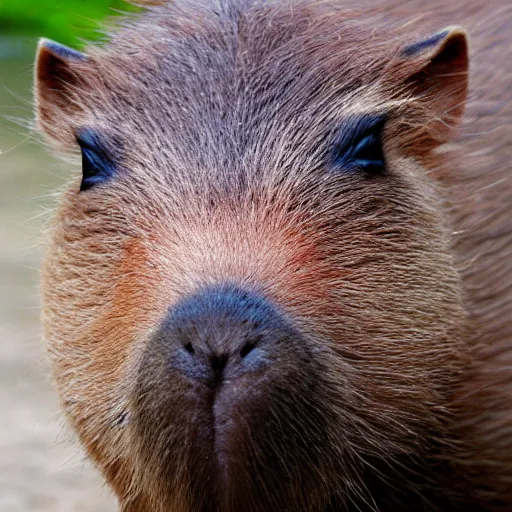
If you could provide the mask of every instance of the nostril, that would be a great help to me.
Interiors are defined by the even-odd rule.
[[[194,354],[195,352],[195,351],[191,343],[189,342],[184,345],[185,350],[191,354]]]
[[[243,346],[240,351],[240,356],[242,359],[246,357],[256,346],[256,341],[249,341],[251,342],[246,342]]]

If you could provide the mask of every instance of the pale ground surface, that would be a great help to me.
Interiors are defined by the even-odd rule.
[[[2,60],[0,51],[0,343],[0,512],[112,512],[116,510],[115,502],[97,474],[84,459],[83,455],[59,417],[55,394],[51,386],[43,347],[40,340],[38,296],[38,270],[42,249],[38,232],[48,216],[43,213],[53,202],[48,196],[61,184],[67,172],[66,166],[51,159],[37,142],[25,139],[24,130],[8,121],[5,116],[13,116],[29,120],[31,116],[31,57],[14,60]]]

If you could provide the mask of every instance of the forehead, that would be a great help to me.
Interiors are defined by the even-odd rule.
[[[281,139],[296,140],[298,135],[315,140],[322,137],[323,132],[351,109],[372,110],[370,84],[376,83],[392,53],[392,44],[367,20],[363,22],[354,12],[325,7],[260,4],[244,5],[197,3],[192,6],[180,0],[148,12],[132,26],[115,32],[110,43],[105,48],[92,51],[93,63],[98,77],[84,93],[93,107],[93,118],[101,118],[107,129],[120,131],[123,138],[136,137],[139,143],[160,144],[165,140],[180,142],[174,145],[188,157],[199,151],[221,160],[227,152],[241,156],[256,150],[260,142]]]

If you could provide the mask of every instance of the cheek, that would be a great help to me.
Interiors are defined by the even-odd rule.
[[[124,450],[122,425],[126,418],[127,398],[136,379],[138,354],[149,334],[164,313],[166,306],[159,276],[151,266],[143,247],[134,239],[127,239],[117,247],[106,247],[96,240],[93,253],[90,247],[79,247],[68,243],[65,236],[58,234],[45,262],[43,274],[43,323],[54,375],[64,410],[92,457],[103,466],[120,456]]]

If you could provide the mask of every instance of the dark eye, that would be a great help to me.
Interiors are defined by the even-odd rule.
[[[347,121],[336,137],[333,150],[332,159],[332,163],[335,169],[346,170],[359,169],[371,175],[381,174],[385,168],[385,162],[382,145],[382,133],[386,120],[384,115],[366,115]]]
[[[80,190],[83,191],[107,180],[114,174],[115,168],[114,162],[108,152],[100,136],[96,131],[89,129],[84,129],[77,132],[77,142],[80,147],[82,155],[82,180]]]

